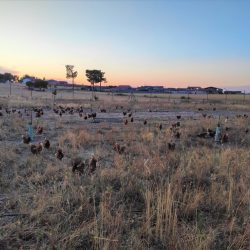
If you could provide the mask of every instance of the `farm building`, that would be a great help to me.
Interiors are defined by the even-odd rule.
[[[189,94],[206,94],[207,92],[201,87],[188,87],[187,90]]]
[[[224,94],[242,94],[242,91],[234,91],[230,90],[228,91],[224,91]]]
[[[139,92],[154,92],[163,93],[164,91],[164,87],[162,86],[141,86],[142,87],[138,87],[136,90]]]
[[[26,85],[28,82],[34,82],[35,80],[35,78],[33,77],[25,77],[27,78],[23,78],[21,83]]]
[[[129,85],[121,85],[117,86],[114,90],[114,91],[119,92],[132,92],[133,90],[133,88]]]
[[[223,89],[214,87],[207,87],[203,89],[205,90],[207,94],[223,94]]]
[[[59,85],[62,86],[68,85],[68,82],[64,81],[50,80],[48,80],[48,84],[51,86]]]

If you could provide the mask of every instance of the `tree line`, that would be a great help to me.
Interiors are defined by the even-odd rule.
[[[3,73],[5,74],[0,74],[0,82],[4,82],[11,81],[9,82],[17,81],[22,82],[23,79],[28,78],[34,79],[34,81],[30,81],[25,84],[30,88],[46,88],[48,87],[48,83],[45,79],[41,80],[27,74],[20,78],[16,75],[14,75],[10,73]],[[100,85],[100,92],[101,90],[101,86],[102,82],[107,82],[105,76],[104,78],[105,72],[101,71],[102,70],[92,69],[94,70],[87,69],[85,72],[85,76],[86,76],[88,83],[89,81],[92,87],[92,90],[94,90],[94,86],[99,83]],[[78,76],[78,72],[74,70],[74,65],[66,65],[66,78],[72,80],[72,84],[73,92],[74,93],[75,82],[74,82],[76,77]]]
[[[8,81],[16,81],[18,80],[18,76],[10,73],[5,73],[1,74],[0,72],[0,82],[3,82],[4,83]]]

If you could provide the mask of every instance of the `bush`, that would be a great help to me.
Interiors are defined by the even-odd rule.
[[[48,87],[48,82],[43,80],[38,80],[40,79],[36,80],[33,82],[30,81],[25,84],[30,88],[37,88],[42,89],[42,88],[44,89]]]

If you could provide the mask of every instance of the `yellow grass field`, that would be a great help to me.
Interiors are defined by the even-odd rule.
[[[242,95],[231,96],[217,95],[202,96],[190,95],[191,99],[181,98],[182,95],[142,94],[123,94],[121,95],[95,92],[96,100],[91,100],[91,92],[75,91],[74,98],[70,91],[59,90],[55,100],[50,92],[33,91],[32,96],[29,90],[14,84],[9,98],[9,86],[0,84],[0,249],[136,249],[140,250],[191,249],[213,249],[248,250],[250,245],[250,98],[247,94],[244,100]],[[28,125],[32,121],[34,140],[27,144],[23,142],[22,134],[27,139]],[[214,135],[218,122],[221,124],[222,136],[219,142],[215,142]],[[63,153],[63,159],[59,159],[58,149]],[[50,148],[45,147],[46,138],[50,143]]]

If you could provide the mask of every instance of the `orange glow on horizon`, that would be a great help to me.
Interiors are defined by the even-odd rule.
[[[95,67],[82,67],[76,66],[75,68],[78,72],[78,76],[75,80],[76,84],[90,85],[85,76],[85,68],[95,68],[100,69],[105,72],[105,76],[107,79],[107,83],[102,83],[103,86],[108,85],[130,85],[134,87],[146,85],[155,85],[167,87],[179,87],[198,86],[202,87],[213,86],[221,87],[226,86],[232,86],[245,85],[249,84],[249,77],[248,70],[250,66],[250,61],[219,61],[215,63],[211,62],[200,62],[192,63],[188,62],[172,63],[161,65],[142,65],[142,67],[138,69],[133,66],[125,68],[108,64]],[[66,74],[65,65],[56,63],[53,61],[49,61],[49,63],[44,63],[36,60],[29,62],[21,63],[23,61],[11,60],[6,57],[6,67],[0,67],[0,71],[13,72],[21,77],[26,74],[41,78],[65,81],[71,83],[71,80],[66,78]],[[10,62],[15,61],[15,64]]]

